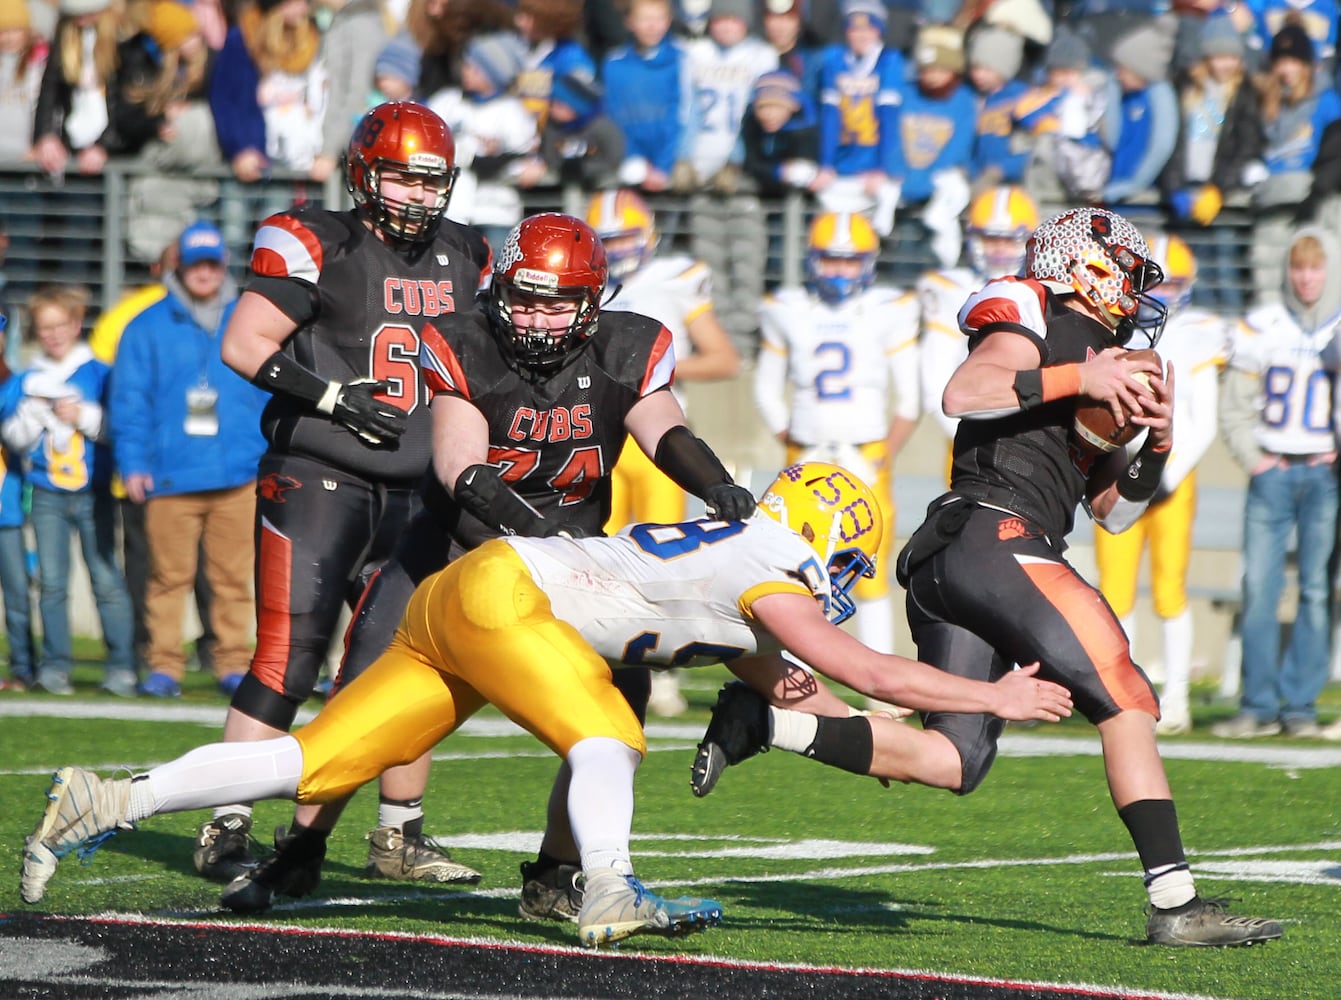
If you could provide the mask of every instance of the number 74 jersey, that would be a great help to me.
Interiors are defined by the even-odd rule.
[[[697,666],[779,649],[778,643],[751,615],[752,602],[768,594],[783,592],[810,595],[824,605],[830,592],[829,578],[812,548],[797,534],[761,513],[742,523],[702,520],[669,525],[635,524],[614,538],[585,540],[508,538],[534,579],[549,598],[554,615],[576,628],[601,656],[614,663],[660,667]]]
[[[920,413],[918,357],[919,310],[915,294],[875,286],[833,306],[798,288],[782,289],[759,307],[762,348],[756,371],[755,400],[771,433],[785,432],[797,444],[861,444],[883,440],[888,432],[891,407],[901,418],[916,419]],[[790,412],[784,400],[787,387],[791,392]]]

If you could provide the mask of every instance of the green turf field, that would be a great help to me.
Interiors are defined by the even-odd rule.
[[[690,675],[690,715],[649,729],[651,751],[640,773],[634,851],[642,879],[664,891],[713,896],[726,906],[723,927],[684,941],[637,938],[637,950],[832,966],[912,969],[1015,980],[1106,985],[1248,1000],[1339,997],[1341,958],[1341,745],[1280,739],[1232,744],[1204,738],[1205,730],[1164,744],[1187,846],[1203,895],[1234,898],[1240,912],[1281,918],[1287,929],[1282,942],[1239,950],[1173,950],[1142,947],[1144,894],[1127,834],[1108,801],[1094,733],[1083,724],[1009,730],[1000,759],[983,789],[964,799],[918,787],[889,788],[776,751],[727,772],[714,795],[697,801],[687,787],[692,748],[724,672],[706,669]],[[527,923],[516,915],[517,866],[537,845],[554,761],[539,744],[489,714],[440,746],[429,798],[427,830],[486,877],[474,893],[363,880],[364,834],[375,825],[375,792],[362,791],[332,839],[325,880],[314,898],[284,903],[266,919],[305,925],[443,932],[466,937],[559,944],[575,941],[570,926]],[[93,694],[97,673],[80,670],[78,700],[0,693],[0,832],[11,853],[10,880],[0,887],[0,911],[26,909],[17,896],[18,857],[24,836],[39,816],[49,773],[58,764],[143,769],[216,737],[225,703],[205,678],[193,674],[181,702],[122,701]],[[86,867],[66,860],[37,910],[59,913],[140,912],[232,920],[215,907],[219,888],[194,876],[190,858],[193,832],[205,813],[157,817],[107,843]],[[288,803],[258,806],[256,828],[264,835],[291,816]],[[200,721],[153,721],[150,709],[207,708]],[[23,714],[40,704],[90,716],[67,718]],[[1199,724],[1233,710],[1200,707]]]

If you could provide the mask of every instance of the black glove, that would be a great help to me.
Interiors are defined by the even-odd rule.
[[[704,500],[715,517],[724,520],[736,521],[745,520],[752,516],[757,507],[757,501],[748,489],[734,483],[726,482],[708,488],[705,492]]]
[[[394,406],[374,398],[376,393],[386,392],[390,387],[388,382],[364,378],[342,384],[332,383],[325,398],[330,400],[329,414],[365,441],[374,445],[389,443],[402,436],[408,421],[408,413]],[[325,409],[319,402],[318,409]]]

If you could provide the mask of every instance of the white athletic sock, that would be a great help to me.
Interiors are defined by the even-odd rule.
[[[567,761],[572,771],[568,799],[569,820],[584,872],[613,867],[622,874],[633,874],[629,842],[634,806],[633,781],[641,758],[637,751],[617,740],[607,737],[591,737],[580,741],[568,752]]]
[[[894,609],[892,597],[886,596],[873,600],[859,602],[854,619],[855,629],[858,639],[870,648],[878,652],[888,654],[894,652]]]
[[[153,795],[152,814],[182,811],[263,799],[291,799],[295,797],[303,766],[302,750],[295,738],[287,735],[264,741],[217,743],[199,747],[174,760],[149,770],[147,783]],[[249,806],[229,808],[231,812],[251,811]]]
[[[769,707],[770,731],[769,743],[771,746],[798,753],[805,753],[815,742],[819,718],[808,713]]]
[[[1169,909],[1183,905],[1195,897],[1196,891],[1192,874],[1186,865],[1170,866],[1156,872],[1146,872],[1147,890],[1150,901],[1156,908]]]
[[[422,818],[424,814],[421,799],[412,805],[396,803],[379,802],[378,811],[378,828],[391,827],[403,830],[405,823]]]
[[[1186,708],[1189,700],[1190,669],[1194,634],[1191,610],[1187,608],[1180,614],[1163,622],[1163,642],[1165,669],[1165,680],[1162,692],[1162,699],[1166,706]]]

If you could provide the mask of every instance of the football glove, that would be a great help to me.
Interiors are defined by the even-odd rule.
[[[390,389],[389,383],[369,378],[360,378],[347,383],[330,382],[324,395],[317,405],[317,409],[327,413],[369,444],[378,445],[393,442],[404,432],[408,421],[408,413],[375,397],[377,393],[384,393]]]
[[[735,483],[725,482],[709,487],[705,492],[704,498],[706,505],[718,519],[734,521],[745,520],[752,516],[757,507],[757,501],[748,489]]]

